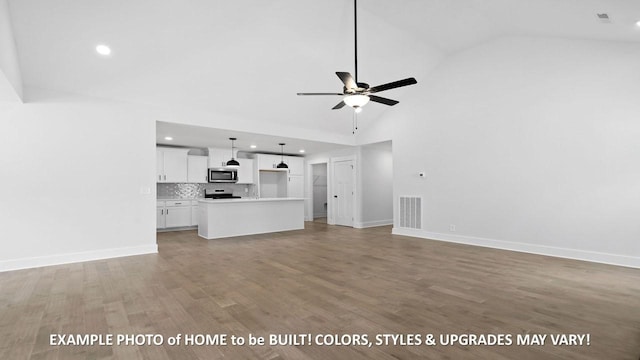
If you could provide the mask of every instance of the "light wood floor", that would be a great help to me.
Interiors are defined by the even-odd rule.
[[[308,221],[306,230],[208,241],[198,238],[195,231],[158,233],[159,254],[0,273],[0,359],[410,359],[638,359],[640,354],[640,270],[389,235],[390,227],[357,230]],[[403,334],[452,333],[461,334],[590,333],[590,346],[504,346],[482,347],[448,346],[264,346],[260,347],[206,346],[155,346],[51,347],[48,342],[51,333],[77,334],[95,333],[179,334],[214,333],[267,335],[271,333],[362,334],[395,333]]]

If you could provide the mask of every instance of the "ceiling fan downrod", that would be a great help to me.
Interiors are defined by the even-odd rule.
[[[348,106],[354,109],[356,113],[361,111],[362,107],[370,101],[382,104],[389,106],[393,106],[399,103],[398,101],[379,96],[374,94],[384,91],[415,84],[418,82],[412,77],[403,79],[371,87],[366,83],[360,83],[358,80],[358,48],[357,44],[358,40],[357,31],[357,0],[354,0],[354,53],[355,77],[348,72],[336,72],[336,74],[343,84],[342,92],[297,93],[297,95],[307,96],[305,95],[318,96],[316,95],[340,96],[344,98],[331,109],[335,110]],[[354,123],[354,130],[357,130],[357,123]]]
[[[354,41],[355,57],[354,55],[355,61],[355,79],[356,85],[358,82],[358,56],[357,35],[357,0],[354,0]]]

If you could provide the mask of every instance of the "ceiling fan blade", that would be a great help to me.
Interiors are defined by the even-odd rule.
[[[296,94],[301,96],[308,95],[335,95],[344,96],[344,94],[340,93],[298,93]]]
[[[357,88],[357,85],[351,74],[347,72],[336,72],[336,74],[344,84],[347,90],[348,89],[353,89]]]
[[[410,85],[417,84],[417,82],[415,78],[411,77],[412,78],[408,78],[401,80],[372,87],[368,89],[368,92],[371,93],[379,92],[391,89]]]
[[[395,105],[399,103],[398,101],[374,95],[368,95],[371,101],[387,105],[391,106]]]
[[[345,101],[342,101],[336,105],[332,108],[332,110],[339,109],[340,109],[346,105],[344,102]]]

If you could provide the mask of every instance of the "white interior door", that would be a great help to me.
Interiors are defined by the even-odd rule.
[[[338,225],[349,226],[353,226],[354,191],[353,176],[354,169],[353,160],[346,160],[344,161],[335,161],[333,167],[333,180],[332,193],[335,224]]]

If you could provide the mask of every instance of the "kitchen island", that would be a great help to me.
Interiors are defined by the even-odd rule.
[[[198,201],[198,235],[206,239],[212,239],[284,231],[304,229],[304,198],[272,198],[250,199],[244,198],[242,199],[206,199]]]

